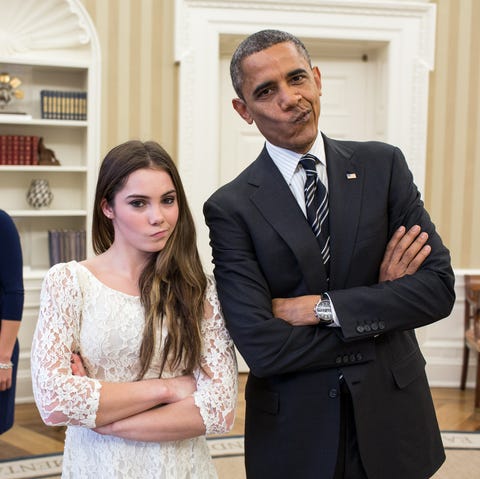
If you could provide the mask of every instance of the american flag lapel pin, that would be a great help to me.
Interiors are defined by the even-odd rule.
[[[357,179],[357,177],[356,173],[346,173],[346,178],[350,180],[355,179]]]

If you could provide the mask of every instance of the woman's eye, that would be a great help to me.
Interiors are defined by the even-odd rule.
[[[134,200],[130,202],[130,205],[136,208],[139,208],[145,205],[145,202],[142,200]]]
[[[166,197],[162,199],[162,203],[165,204],[170,205],[175,203],[175,197],[173,196],[169,196],[171,197]]]

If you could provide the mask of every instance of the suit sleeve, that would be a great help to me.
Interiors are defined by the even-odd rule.
[[[451,267],[449,251],[442,242],[429,215],[425,209],[401,150],[394,148],[387,193],[388,213],[388,239],[401,224],[408,228],[416,224],[429,234],[428,244],[432,247],[431,253],[418,271],[412,275],[407,275],[399,279],[368,286],[368,278],[362,277],[365,271],[360,258],[352,260],[350,271],[349,285],[361,285],[329,292],[342,327],[343,336],[348,340],[356,340],[374,336],[392,331],[409,330],[430,324],[449,315],[455,301],[454,282],[454,275]],[[365,188],[368,202],[375,198],[368,198],[368,182]],[[376,238],[371,237],[372,249]]]

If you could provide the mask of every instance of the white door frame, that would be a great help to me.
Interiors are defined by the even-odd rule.
[[[265,28],[285,29],[305,40],[321,40],[327,42],[345,41],[363,44],[366,48],[370,44],[384,44],[384,57],[380,63],[385,79],[385,112],[381,115],[384,122],[382,134],[386,141],[399,146],[405,154],[419,190],[424,190],[429,72],[433,69],[434,53],[436,5],[427,1],[325,0],[241,0],[175,0],[175,54],[179,67],[179,124],[178,165],[197,226],[199,250],[205,265],[208,270],[211,256],[208,238],[208,230],[204,224],[202,205],[209,195],[219,187],[220,158],[219,119],[219,65],[221,49],[238,38]]]

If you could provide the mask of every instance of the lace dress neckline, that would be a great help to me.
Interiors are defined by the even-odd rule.
[[[75,263],[88,273],[89,276],[94,279],[95,282],[104,288],[111,291],[115,292],[128,298],[140,300],[140,296],[138,295],[132,295],[111,287],[107,285],[95,276],[96,275],[87,268],[87,267],[80,263],[75,261],[72,262]]]

